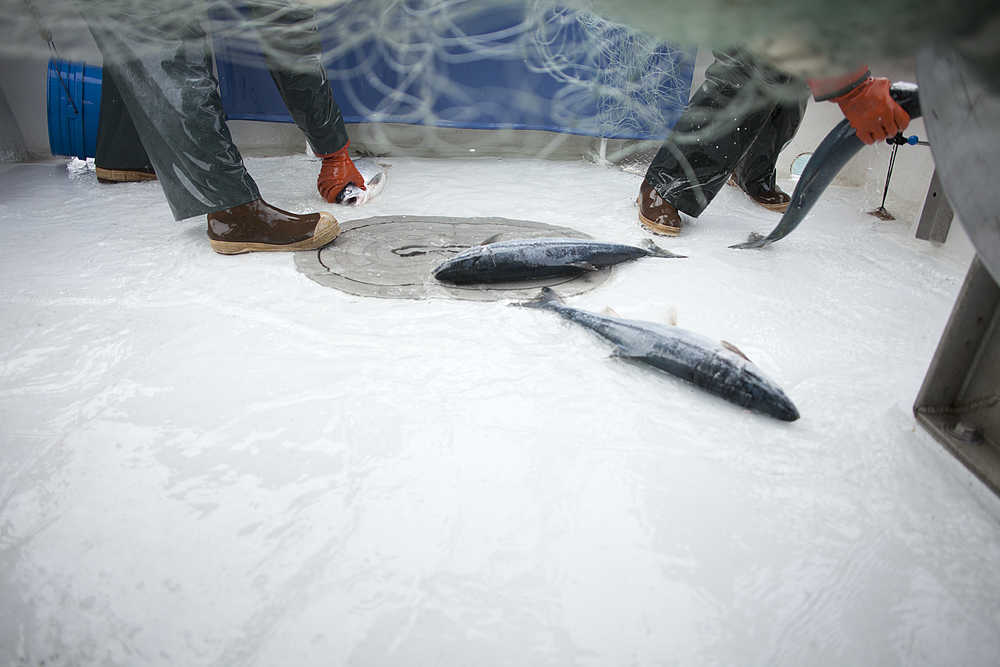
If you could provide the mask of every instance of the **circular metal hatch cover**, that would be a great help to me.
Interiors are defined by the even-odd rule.
[[[366,218],[341,222],[341,233],[333,243],[317,251],[294,253],[297,269],[319,284],[362,296],[417,299],[432,296],[484,301],[529,298],[537,295],[539,287],[548,286],[564,297],[588,291],[606,281],[614,267],[585,273],[578,276],[509,283],[455,286],[440,282],[433,278],[432,272],[440,263],[469,247],[491,241],[546,237],[592,238],[576,230],[537,222],[499,218],[465,218],[403,215]]]

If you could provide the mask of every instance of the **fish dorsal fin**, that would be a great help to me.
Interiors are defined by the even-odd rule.
[[[480,242],[480,246],[488,245],[495,242],[499,241],[503,234],[503,232],[495,234]]]
[[[748,361],[751,361],[738,347],[731,343],[724,340],[720,340],[723,347],[733,352]]]
[[[601,312],[601,314],[607,316],[621,319],[621,315],[618,314],[614,309],[607,305]]]

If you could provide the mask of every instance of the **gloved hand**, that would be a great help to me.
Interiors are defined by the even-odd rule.
[[[357,169],[348,154],[349,141],[345,146],[336,152],[319,156],[323,161],[317,181],[317,189],[326,202],[335,203],[338,196],[348,184],[352,183],[362,189],[366,189],[364,178]]]
[[[910,120],[909,116],[889,94],[890,82],[885,78],[869,78],[848,92],[831,100],[839,105],[844,115],[855,130],[859,139],[867,145],[895,135],[905,129]]]

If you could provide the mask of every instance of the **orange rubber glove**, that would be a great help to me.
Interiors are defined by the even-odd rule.
[[[895,135],[905,129],[910,120],[909,116],[890,95],[890,81],[885,78],[869,78],[844,94],[830,99],[839,105],[844,115],[855,130],[859,139],[867,145]]]
[[[318,156],[323,160],[317,183],[317,189],[326,202],[336,203],[337,198],[347,185],[352,183],[362,189],[366,189],[364,177],[359,172],[348,154],[349,141],[343,148],[333,153]]]

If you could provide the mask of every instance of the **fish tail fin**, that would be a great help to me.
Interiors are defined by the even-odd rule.
[[[518,304],[523,307],[544,309],[549,307],[554,304],[562,303],[562,300],[555,291],[548,287],[543,287],[539,295],[532,299]]]
[[[686,258],[686,256],[675,254],[657,245],[656,243],[649,239],[644,239],[643,246],[647,252],[648,256],[666,258]]]

